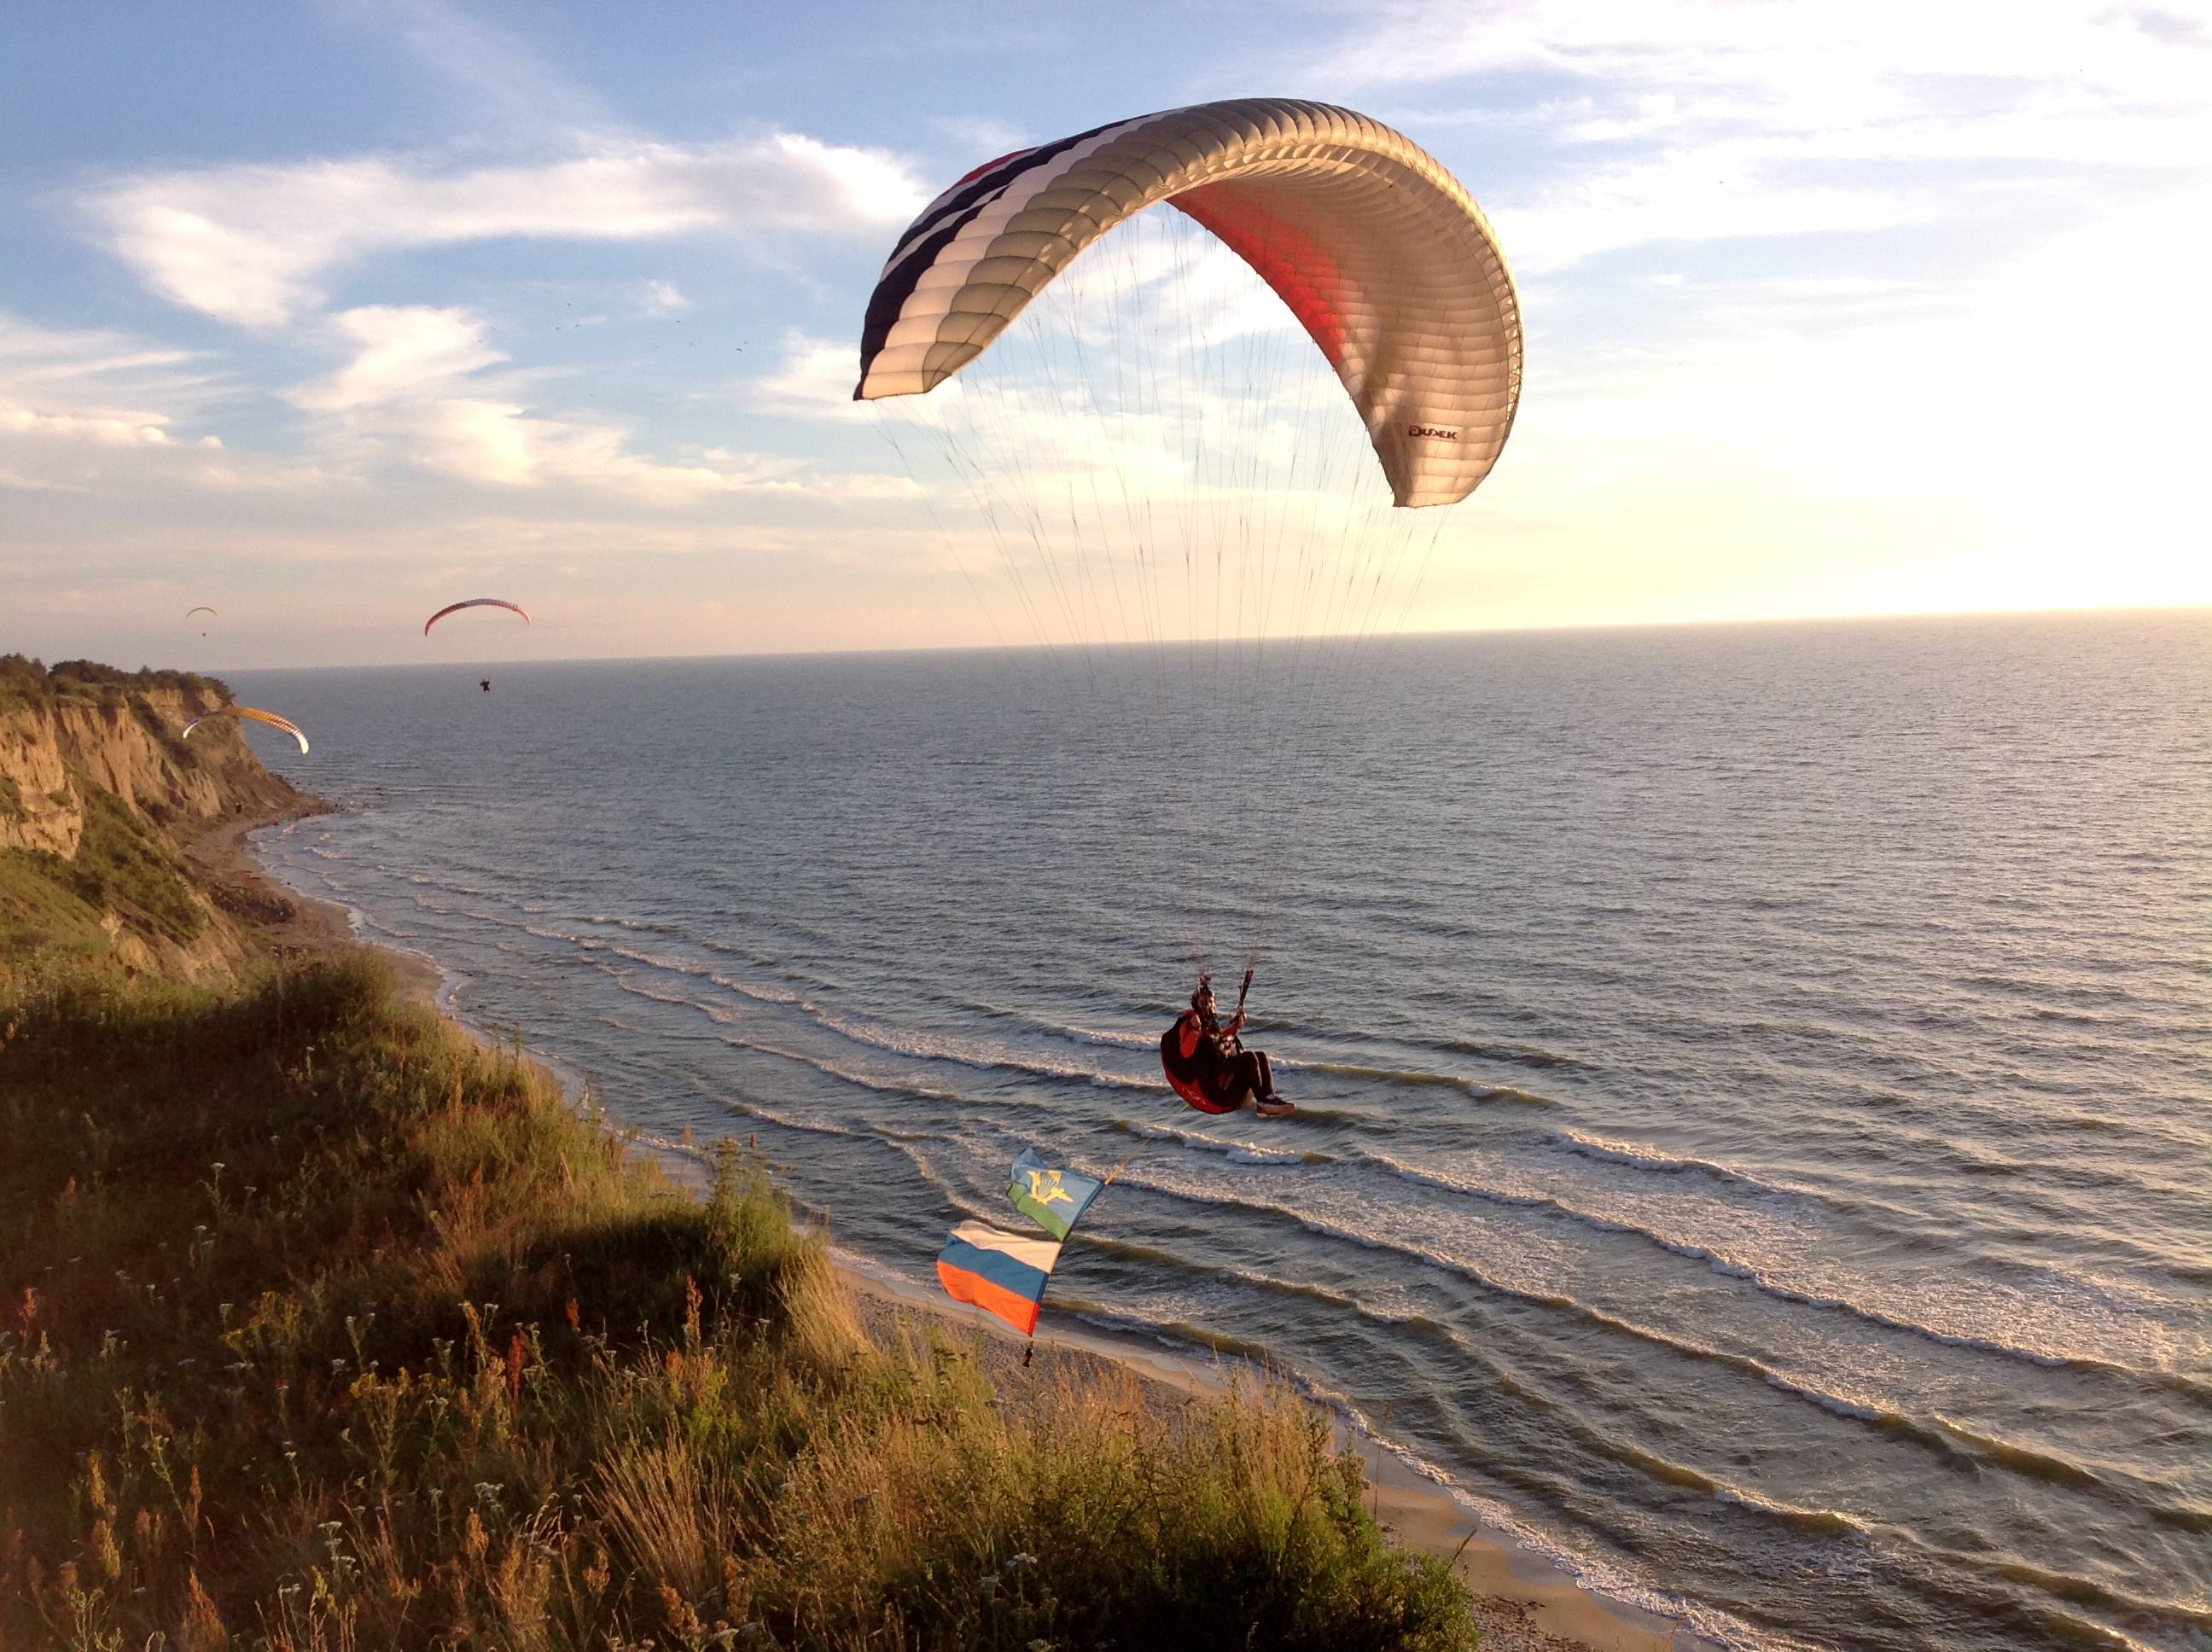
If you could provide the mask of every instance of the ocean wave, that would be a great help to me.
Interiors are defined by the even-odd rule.
[[[1253,1144],[1231,1142],[1164,1125],[1118,1118],[1110,1121],[1112,1129],[1145,1139],[1167,1141],[1197,1151],[1218,1154],[1233,1162],[1260,1165],[1301,1163],[1322,1164],[1334,1162],[1334,1156],[1319,1151],[1265,1147]]]
[[[1844,1314],[1883,1327],[1949,1346],[1988,1352],[2048,1368],[2069,1367],[2098,1371],[2166,1388],[2202,1404],[2212,1404],[2212,1391],[2189,1376],[2160,1365],[2138,1365],[2079,1349],[2038,1347],[1978,1331],[1943,1327],[1848,1295],[1787,1282],[1771,1270],[1701,1242],[1665,1233],[1636,1221],[1585,1211],[1547,1192],[1518,1192],[1414,1166],[1370,1151],[1355,1157],[1410,1181],[1510,1206],[1542,1209],[1597,1231],[1628,1234],[1685,1259],[1704,1262],[1714,1273],[1741,1280],[1775,1299]],[[2104,1299],[2110,1293],[2097,1282],[2056,1267],[2040,1266],[2036,1271],[2070,1289]]]
[[[836,1015],[803,999],[799,1005],[823,1027],[855,1042],[915,1059],[949,1062],[981,1070],[1018,1072],[1050,1079],[1086,1083],[1096,1087],[1170,1094],[1165,1081],[1136,1078],[1091,1066],[963,1040],[953,1036],[892,1028],[853,1017]]]
[[[1819,1534],[1841,1537],[1864,1537],[1871,1528],[1863,1522],[1838,1510],[1806,1508],[1759,1495],[1740,1487],[1723,1485],[1715,1487],[1712,1495],[1717,1502],[1747,1509],[1771,1519]]]
[[[486,890],[380,861],[371,861],[374,869],[380,872],[404,881],[414,886],[436,889],[444,892],[477,899],[496,899],[501,897]]]
[[[1635,1232],[1656,1240],[1659,1236],[1626,1223],[1580,1210],[1548,1192],[1517,1192],[1465,1177],[1404,1163],[1383,1154],[1370,1151],[1358,1154],[1358,1161],[1407,1182],[1437,1190],[1480,1199],[1487,1202],[1520,1208],[1546,1210],[1601,1232]]]
[[[1928,1546],[1948,1559],[2006,1583],[2024,1584],[2047,1596],[2078,1606],[2093,1606],[2124,1622],[2140,1624],[2148,1618],[2165,1618],[2197,1639],[2199,1644],[2212,1637],[2212,1613],[2201,1600],[2148,1599],[2073,1573],[2058,1571],[2013,1554],[1969,1552],[1952,1545]],[[2150,1643],[2131,1638],[2103,1621],[2081,1624],[2095,1633],[2095,1643],[2150,1649]]]
[[[758,968],[773,970],[784,978],[805,981],[817,988],[834,990],[842,987],[843,983],[817,970],[798,967],[787,956],[769,953],[702,936],[695,938],[693,942],[702,949],[730,957],[743,959]],[[678,933],[683,932],[672,930],[665,932]]]
[[[980,1098],[914,1082],[869,1074],[815,1055],[726,1032],[720,1036],[723,1044],[802,1065],[842,1082],[878,1093],[937,1102],[967,1108],[990,1105]]]
[[[677,1008],[690,1010],[719,1025],[728,1025],[732,1017],[717,1007],[683,994],[660,992],[631,979],[628,973],[617,967],[601,963],[597,966],[614,981],[619,989],[632,995]],[[496,944],[501,951],[514,951],[510,943],[501,942]]]
[[[574,916],[573,920],[622,928],[631,932],[672,935],[681,932],[676,926],[635,920],[617,915],[592,914],[580,914]]]
[[[2172,1389],[2201,1403],[2212,1403],[2203,1385],[2183,1374],[2160,1368],[2144,1368],[2076,1351],[2039,1349],[1996,1337],[1941,1328],[1844,1297],[1783,1284],[1758,1267],[1693,1242],[1676,1239],[1638,1224],[1582,1212],[1547,1193],[1520,1193],[1400,1164],[1380,1155],[1362,1153],[1341,1163],[1347,1169],[1370,1163],[1413,1181],[1510,1206],[1544,1209],[1595,1231],[1624,1233],[1688,1260],[1703,1261],[1713,1272],[1734,1278],[1777,1300],[1844,1315],[1899,1333],[1945,1345],[1984,1352],[2047,1368],[2068,1367]],[[1324,1221],[1314,1212],[1249,1198],[1224,1188],[1217,1200],[1164,1186],[1158,1190],[1196,1201],[1239,1205],[1285,1218],[1319,1232],[1462,1273],[1491,1289],[1541,1305],[1592,1314],[1597,1312],[1570,1295],[1518,1289],[1461,1259],[1408,1241]]]
[[[779,1005],[805,1004],[800,994],[787,988],[757,984],[718,972],[712,968],[663,954],[649,952],[620,945],[607,945],[608,951],[631,962],[707,982],[755,1001]]]
[[[1445,1054],[1463,1055],[1539,1070],[1591,1071],[1590,1064],[1577,1057],[1537,1047],[1483,1040],[1447,1038],[1421,1041],[1424,1047]]]
[[[568,943],[587,951],[595,951],[608,948],[608,943],[586,937],[579,937],[561,931],[549,930],[526,923],[520,926],[529,934],[538,938]]]
[[[921,1150],[926,1144],[951,1145],[957,1139],[942,1133],[925,1131],[902,1132],[866,1125],[853,1126],[834,1120],[800,1115],[768,1106],[750,1096],[733,1096],[694,1078],[692,1089],[715,1107],[780,1129],[840,1139],[873,1142],[890,1148],[907,1157],[923,1182],[958,1205],[953,1189],[938,1175]],[[835,1214],[819,1206],[806,1206],[815,1220],[828,1222]],[[680,1150],[704,1158],[712,1154],[690,1146]],[[969,1210],[968,1214],[988,1218],[991,1212]],[[665,1145],[665,1139],[645,1138]]]
[[[954,1006],[966,1012],[1016,1023],[1030,1030],[1081,1044],[1135,1050],[1151,1050],[1158,1045],[1159,1032],[1103,1029],[1063,1022],[1034,1013],[978,1000],[957,1000]]]
[[[1113,1072],[1076,1061],[1057,1060],[1042,1053],[1028,1053],[949,1035],[889,1026],[868,1018],[834,1011],[793,991],[741,981],[678,958],[613,945],[606,950],[631,962],[709,983],[757,1002],[795,1009],[823,1029],[856,1044],[918,1060],[948,1062],[981,1070],[1017,1072],[1054,1080],[1080,1082],[1097,1087],[1166,1093],[1165,1082]],[[714,1009],[696,1000],[671,997],[663,1001],[688,1004],[712,1015]]]
[[[1498,1374],[1494,1364],[1461,1334],[1431,1316],[1416,1312],[1395,1313],[1322,1287],[1279,1279],[1225,1265],[1200,1263],[1089,1236],[1080,1236],[1072,1242],[1085,1248],[1135,1261],[1173,1260],[1192,1272],[1221,1276],[1237,1283],[1349,1311],[1397,1333],[1416,1333],[1451,1347],[1455,1358]],[[1083,1315],[1102,1328],[1137,1332],[1171,1347],[1178,1341],[1224,1352],[1215,1333],[1200,1333],[1178,1316],[1152,1315],[1123,1304],[1090,1302],[1084,1303]],[[1273,1350],[1263,1343],[1239,1338],[1237,1355],[1292,1376],[1312,1392],[1339,1400],[1309,1376],[1282,1367]],[[1054,1293],[1054,1304],[1072,1310],[1077,1300]]]
[[[2141,1511],[2154,1521],[2176,1529],[2197,1533],[2212,1532],[2212,1509],[2171,1499],[2173,1486],[2118,1467],[2093,1467],[2050,1448],[2021,1444],[1983,1428],[1975,1428],[1937,1412],[1932,1421],[1946,1435],[1962,1443],[1972,1454],[2022,1477],[2069,1488],[2097,1492]]]
[[[1796,1195],[1805,1190],[1786,1184],[1770,1181],[1723,1163],[1699,1158],[1674,1155],[1642,1144],[1618,1141],[1571,1128],[1547,1136],[1545,1140],[1565,1151],[1590,1159],[1647,1171],[1668,1174],[1696,1173],[1759,1191]]]
[[[1274,1063],[1280,1067],[1322,1074],[1416,1088],[1437,1087],[1455,1089],[1480,1101],[1508,1102],[1542,1108],[1555,1108],[1559,1103],[1542,1096],[1469,1076],[1437,1073],[1417,1068],[1399,1068],[1326,1061],[1282,1059]]]

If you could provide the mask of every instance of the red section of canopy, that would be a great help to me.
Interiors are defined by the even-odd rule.
[[[1008,161],[1033,152],[1033,146],[1010,152],[977,167],[959,179],[945,192],[948,194]]]
[[[1341,267],[1322,245],[1303,231],[1270,213],[1255,193],[1231,182],[1206,185],[1170,198],[1173,203],[1237,253],[1284,301],[1334,367],[1342,368],[1346,329],[1334,295],[1344,290]]]
[[[1040,1304],[975,1273],[954,1266],[939,1259],[937,1266],[941,1283],[952,1297],[976,1305],[999,1316],[1025,1334],[1033,1334],[1040,1315]]]

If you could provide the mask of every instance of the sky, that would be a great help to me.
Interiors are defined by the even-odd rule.
[[[2212,543],[2201,500],[2212,339],[2200,290],[2212,200],[2212,7],[2179,4],[1624,0],[1075,6],[659,4],[648,8],[327,0],[317,4],[21,7],[0,63],[0,182],[11,234],[0,268],[0,652],[202,667],[957,646],[1006,640],[1009,592],[957,499],[936,495],[847,403],[865,299],[897,233],[937,191],[986,159],[1119,118],[1221,97],[1291,95],[1346,105],[1398,128],[1442,161],[1482,203],[1514,266],[1528,331],[1522,407],[1498,468],[1439,528],[1412,624],[1442,630],[1839,615],[2212,604]],[[525,600],[534,624],[421,637],[420,618],[444,601],[487,593]]]

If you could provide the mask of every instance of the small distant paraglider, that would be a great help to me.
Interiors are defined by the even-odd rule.
[[[204,605],[198,605],[187,610],[185,616],[188,622],[196,615],[204,614],[212,616],[218,616],[218,610],[211,606]],[[209,634],[203,629],[201,635],[204,637]]]
[[[202,714],[186,724],[182,732],[182,738],[189,738],[195,728],[206,722],[222,718],[252,720],[276,728],[291,736],[297,741],[300,751],[304,755],[310,750],[308,738],[298,726],[283,716],[263,709],[241,705],[224,708]]]
[[[463,610],[478,607],[494,607],[507,610],[520,616],[526,624],[530,623],[530,615],[520,605],[513,602],[494,598],[478,598],[453,603],[436,611],[424,623],[423,632],[427,636],[434,626],[448,616]]]
[[[491,685],[490,679],[480,679],[479,686],[481,690],[487,693],[490,690]]]

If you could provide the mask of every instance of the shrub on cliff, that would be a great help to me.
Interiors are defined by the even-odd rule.
[[[532,1648],[1247,1646],[1341,1649],[1468,1645],[1464,1600],[1442,1564],[1389,1552],[1362,1506],[1361,1472],[1313,1414],[1283,1394],[1176,1402],[1121,1380],[994,1394],[961,1342],[909,1331],[892,1347],[872,1342],[817,1237],[799,1230],[761,1161],[728,1151],[704,1200],[681,1194],[512,1049],[484,1050],[424,1010],[394,1004],[381,965],[368,959],[289,969],[233,995],[87,977],[0,1007],[0,1645],[319,1649],[491,1645]]]
[[[48,668],[37,659],[17,653],[0,655],[0,711],[15,705],[38,703],[100,705],[122,705],[131,695],[157,690],[197,690],[228,697],[228,689],[217,680],[192,672],[143,668],[133,672],[88,660],[61,661]]]

